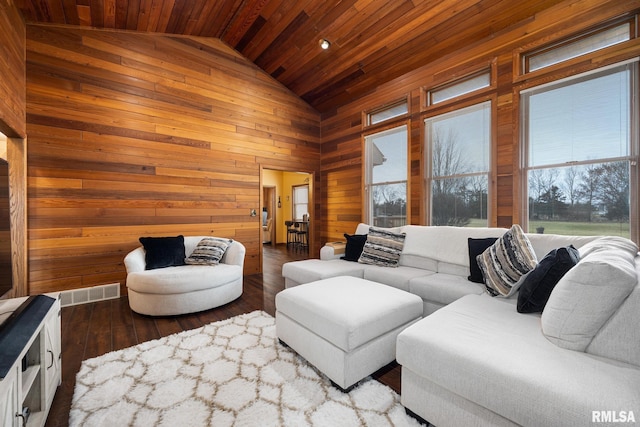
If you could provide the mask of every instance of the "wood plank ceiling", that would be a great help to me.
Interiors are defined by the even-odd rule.
[[[396,78],[437,58],[501,32],[518,22],[532,17],[540,11],[557,4],[558,0],[235,0],[16,0],[28,23],[60,24],[219,38],[238,51],[322,113],[331,115],[336,108],[369,92],[381,84]],[[328,51],[321,50],[318,41],[324,37],[332,43]]]

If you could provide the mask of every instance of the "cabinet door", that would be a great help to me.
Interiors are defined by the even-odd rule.
[[[57,388],[61,381],[61,342],[60,309],[60,303],[58,299],[47,315],[44,326],[45,348],[43,365],[42,367],[45,373],[45,400],[47,410],[50,406]]]
[[[5,378],[0,381],[0,425],[10,427],[15,427],[19,426],[18,419],[16,416],[18,409],[17,383],[18,379],[17,374],[17,368],[14,367]]]

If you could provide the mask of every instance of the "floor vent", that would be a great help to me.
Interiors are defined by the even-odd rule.
[[[119,298],[120,296],[120,283],[115,283],[111,284],[101,285],[88,288],[75,289],[61,292],[61,305],[62,307],[88,303],[104,300]]]

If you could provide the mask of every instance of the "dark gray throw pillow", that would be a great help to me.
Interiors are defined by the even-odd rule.
[[[468,245],[470,269],[470,274],[467,280],[478,283],[484,283],[481,269],[478,265],[477,256],[481,254],[495,242],[498,238],[491,237],[489,238],[468,238]]]
[[[148,270],[172,266],[185,265],[185,252],[184,239],[183,234],[175,237],[140,237],[139,240],[145,250],[145,269]]]
[[[527,313],[542,312],[555,286],[568,271],[579,262],[580,256],[578,251],[575,247],[571,246],[555,249],[548,253],[538,264],[535,269],[528,274],[520,288],[517,303],[517,311],[521,313]]]
[[[345,251],[345,255],[340,258],[349,261],[357,262],[359,259],[362,252],[367,239],[367,235],[349,235],[345,233],[344,236],[346,239]]]

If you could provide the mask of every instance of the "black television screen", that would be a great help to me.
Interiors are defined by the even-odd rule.
[[[12,288],[12,260],[10,220],[10,204],[9,181],[9,170],[7,161],[0,159],[0,297],[5,296]]]

